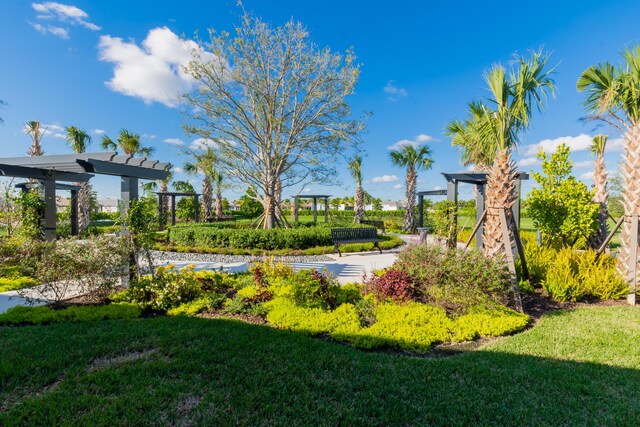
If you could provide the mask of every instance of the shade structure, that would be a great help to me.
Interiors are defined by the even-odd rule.
[[[164,229],[166,220],[163,202],[163,197],[170,197],[171,199],[170,207],[171,215],[171,225],[175,225],[176,221],[176,197],[193,197],[194,201],[194,218],[195,222],[199,222],[199,201],[200,193],[178,192],[155,192],[158,196],[159,224],[160,230]]]
[[[325,210],[324,210],[325,222],[328,222],[329,198],[332,196],[328,195],[313,195],[308,194],[304,195],[294,195],[294,221],[298,222],[299,214],[298,216],[299,206],[299,199],[309,200],[313,200],[312,210],[313,208],[314,223],[317,222],[317,203],[318,199],[324,199]]]
[[[154,160],[119,154],[115,152],[98,152],[96,153],[84,153],[19,157],[10,157],[0,158],[0,174],[4,176],[34,179],[41,181],[44,187],[45,205],[45,238],[52,241],[55,237],[56,212],[55,195],[56,189],[64,189],[58,187],[57,181],[78,182],[87,182],[96,174],[115,176],[121,177],[121,196],[124,206],[128,206],[130,202],[138,197],[138,179],[155,180],[167,179],[169,164]]]

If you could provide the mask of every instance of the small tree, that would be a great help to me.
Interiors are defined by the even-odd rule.
[[[209,43],[200,43],[200,49],[193,50],[193,58],[184,71],[196,81],[193,92],[184,95],[188,123],[184,130],[214,143],[219,151],[225,178],[237,184],[253,187],[265,213],[263,228],[274,228],[278,222],[279,194],[285,189],[310,180],[317,183],[335,181],[335,166],[340,153],[354,145],[363,126],[361,121],[353,119],[346,98],[354,92],[359,73],[353,52],[336,53],[327,48],[320,48],[310,40],[309,31],[299,23],[291,21],[280,27],[274,27],[250,15],[244,15],[232,34],[209,32]]]
[[[541,188],[534,188],[528,196],[528,206],[529,213],[534,223],[547,239],[551,239],[552,243],[559,240],[563,247],[573,247],[581,237],[587,238],[598,228],[598,221],[599,205],[593,203],[593,192],[588,189],[586,185],[571,175],[572,169],[572,163],[569,159],[570,150],[567,145],[563,144],[558,147],[557,151],[549,156],[541,150],[537,157],[542,160],[542,167],[543,173],[531,173]]]
[[[255,192],[252,188],[248,188],[246,192],[239,200],[239,213],[244,217],[251,218],[255,218],[263,213],[263,208],[262,204],[255,199]]]
[[[348,168],[356,184],[356,189],[354,198],[355,202],[354,209],[355,214],[354,219],[354,223],[361,223],[364,218],[364,214],[365,192],[362,186],[362,157],[360,154],[356,154],[348,163]]]

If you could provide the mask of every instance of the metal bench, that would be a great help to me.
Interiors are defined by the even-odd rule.
[[[370,225],[380,230],[382,234],[385,234],[386,232],[383,220],[362,220],[361,223],[362,224]]]
[[[365,227],[367,228],[331,228],[332,240],[335,246],[335,249],[341,257],[341,252],[338,247],[343,244],[358,243],[374,243],[374,247],[378,249],[382,253],[379,243],[382,240],[378,238],[376,228]]]

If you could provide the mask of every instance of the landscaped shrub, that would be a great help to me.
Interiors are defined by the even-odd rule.
[[[524,244],[524,252],[529,274],[534,283],[541,283],[546,278],[549,266],[555,261],[557,253],[555,249],[540,245],[535,242],[528,242]]]
[[[553,261],[548,268],[546,277],[542,284],[544,289],[555,299],[559,301],[577,301],[590,296],[602,299],[613,299],[623,297],[627,292],[627,285],[623,279],[616,271],[615,260],[609,256],[602,254],[596,263],[596,251],[589,250],[580,252],[569,249],[564,249],[557,252]]]
[[[528,325],[530,318],[525,314],[516,312],[507,308],[497,306],[490,309],[483,307],[472,307],[468,313],[455,319],[454,336],[453,341],[467,341],[483,336],[490,337],[501,336],[521,331]]]
[[[414,280],[416,291],[416,300],[422,302],[436,305],[444,308],[449,312],[465,314],[469,307],[486,304],[506,304],[510,302],[512,297],[512,291],[509,283],[506,265],[485,258],[480,252],[473,250],[466,251],[456,249],[448,250],[432,245],[416,245],[399,253],[398,259],[392,268],[406,274]]]
[[[164,311],[177,307],[184,303],[190,302],[202,295],[203,291],[196,277],[192,266],[187,267],[180,270],[175,270],[173,265],[170,265],[162,267],[158,267],[154,276],[148,275],[142,277],[131,284],[130,288],[126,290],[123,298],[131,302],[137,303],[146,308]]]
[[[263,229],[234,229],[194,225],[195,226],[172,227],[169,231],[169,241],[174,244],[188,246],[200,246],[216,248],[256,249],[261,250],[296,249],[305,249],[320,246],[332,246],[331,232],[330,227],[326,226],[291,228],[283,228],[267,230]]]
[[[38,284],[37,280],[31,277],[21,276],[16,277],[0,277],[0,292],[5,292],[15,290],[19,290],[25,288],[34,286]]]
[[[393,269],[389,269],[380,275],[375,275],[367,281],[365,289],[368,293],[371,293],[380,300],[389,299],[398,302],[405,302],[416,297],[416,287],[413,279],[405,272]]]
[[[209,310],[216,309],[222,307],[227,297],[223,294],[209,293],[199,298],[194,300],[180,305],[167,311],[167,314],[172,316],[183,315],[194,315]]]
[[[0,325],[8,325],[33,324],[33,325],[66,322],[72,322],[93,321],[115,319],[131,319],[139,317],[141,313],[141,309],[136,305],[125,303],[113,303],[108,305],[98,306],[89,305],[85,306],[73,306],[66,308],[56,310],[46,306],[29,307],[17,306],[0,315]]]

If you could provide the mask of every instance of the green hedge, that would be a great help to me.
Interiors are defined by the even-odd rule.
[[[22,306],[18,306],[11,308],[4,313],[0,315],[0,325],[35,325],[66,322],[73,322],[94,321],[116,319],[131,319],[139,317],[141,313],[141,308],[135,305],[127,303],[114,303],[102,306],[89,305],[85,306],[73,306],[66,308],[57,310],[47,306],[26,307]]]
[[[223,229],[215,227],[194,225],[190,227],[172,227],[169,231],[169,242],[176,245],[189,246],[194,247],[199,246],[225,248],[271,250],[286,249],[305,249],[320,246],[327,246],[332,244],[330,227],[321,226],[315,227],[304,227],[285,229],[273,229],[269,230],[259,229]],[[349,227],[370,227],[363,225],[349,224]]]

